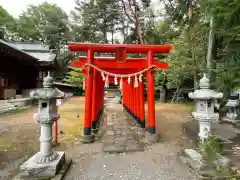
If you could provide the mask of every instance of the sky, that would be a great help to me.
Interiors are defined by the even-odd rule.
[[[55,3],[56,4],[62,8],[68,13],[72,10],[73,10],[75,4],[75,0],[0,0],[0,5],[5,9],[12,15],[15,17],[17,17],[23,11],[27,8],[27,5],[32,4],[37,5],[42,3],[43,2]],[[159,10],[160,7],[161,9],[160,0],[152,0],[153,6],[155,11]]]
[[[0,6],[1,6],[8,11],[8,13],[15,17],[15,18],[19,16],[22,12],[26,10],[27,6],[30,4],[37,5],[43,3],[43,2],[54,3],[56,4],[64,10],[69,14],[72,9],[73,11],[75,4],[75,0],[0,0]],[[156,12],[162,9],[162,4],[161,6],[160,0],[151,0],[152,2],[153,11]],[[115,33],[114,35],[114,39],[119,39],[120,41],[123,39],[121,33]],[[112,37],[108,36],[108,39],[111,40],[111,38]]]

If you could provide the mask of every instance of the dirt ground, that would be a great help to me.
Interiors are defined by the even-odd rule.
[[[18,169],[20,164],[33,154],[39,149],[39,125],[33,119],[33,115],[37,108],[33,108],[24,112],[8,115],[0,116],[0,179],[2,178],[5,180],[9,179]],[[60,106],[59,110],[61,118],[60,119],[60,131],[61,131],[59,139],[60,146],[55,149],[67,149],[76,144],[79,144],[79,138],[82,132],[84,113],[84,97],[73,97],[66,101]],[[183,137],[183,131],[182,127],[183,123],[187,121],[190,109],[190,107],[185,105],[161,104],[156,104],[156,124],[162,138],[166,141],[172,141],[182,143],[186,139],[178,137]],[[146,113],[147,111],[147,105],[146,107]]]
[[[185,130],[183,125],[189,120],[190,113],[193,109],[193,106],[189,105],[181,104],[173,104],[165,103],[163,104],[157,103],[155,107],[156,117],[156,124],[157,130],[160,134],[160,138],[164,140],[165,141],[175,142],[179,144],[180,146],[185,147],[189,147],[189,148],[193,146],[193,142],[186,137],[185,134]]]
[[[18,169],[20,164],[22,163],[37,151],[39,150],[39,139],[40,127],[38,123],[33,119],[33,115],[37,110],[35,107],[20,113],[5,115],[0,116],[0,179],[6,180],[12,177]],[[59,138],[60,146],[56,147],[56,149],[65,149],[74,143],[81,134],[81,130],[83,126],[84,108],[84,97],[74,97],[68,100],[67,100],[60,106],[59,110],[61,118],[60,119],[60,129],[61,133]]]

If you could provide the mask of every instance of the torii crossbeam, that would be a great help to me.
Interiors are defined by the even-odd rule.
[[[154,58],[154,54],[166,54],[170,52],[173,46],[169,45],[144,45],[122,44],[98,44],[78,43],[72,42],[67,44],[71,52],[87,52],[87,57],[79,57],[79,59],[72,62],[72,66],[80,68],[87,66],[82,72],[86,75],[85,106],[84,133],[83,140],[85,142],[92,142],[94,138],[91,132],[95,133],[97,131],[100,117],[103,109],[104,101],[104,83],[106,87],[106,81],[118,83],[122,86],[123,98],[123,106],[143,128],[145,128],[144,91],[144,86],[143,82],[144,76],[147,76],[148,102],[148,114],[147,125],[148,133],[152,136],[156,136],[155,117],[154,85],[154,75],[152,67],[159,68],[168,68],[168,64],[165,62],[158,62],[158,59]],[[127,57],[127,53],[139,53],[148,55],[144,58],[131,58]],[[116,57],[98,57],[94,56],[94,53],[114,53]],[[103,76],[107,74],[107,78]],[[139,73],[145,70],[146,72]]]

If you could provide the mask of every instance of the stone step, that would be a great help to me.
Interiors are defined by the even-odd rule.
[[[1,104],[0,105],[0,114],[3,114],[11,111],[15,111],[17,109],[14,105],[7,103],[3,103]]]

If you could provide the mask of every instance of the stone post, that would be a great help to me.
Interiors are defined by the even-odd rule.
[[[24,177],[33,178],[39,178],[54,177],[58,171],[65,162],[65,152],[59,152],[53,151],[52,146],[52,125],[60,116],[57,111],[56,100],[64,98],[64,93],[53,87],[53,79],[48,72],[48,76],[44,78],[43,87],[35,91],[31,92],[30,96],[38,100],[39,101],[38,112],[34,116],[36,120],[41,126],[40,137],[40,151],[38,152],[27,161],[20,166],[20,176]]]
[[[200,80],[199,85],[200,89],[196,90],[193,92],[189,93],[189,98],[196,100],[196,105],[195,112],[192,112],[192,114],[193,118],[199,122],[199,134],[198,134],[201,141],[203,141],[208,138],[211,134],[211,123],[215,122],[219,119],[219,115],[218,113],[214,113],[214,101],[223,97],[223,93],[218,93],[213,90],[210,89],[210,85],[209,80],[204,73],[204,77]]]

